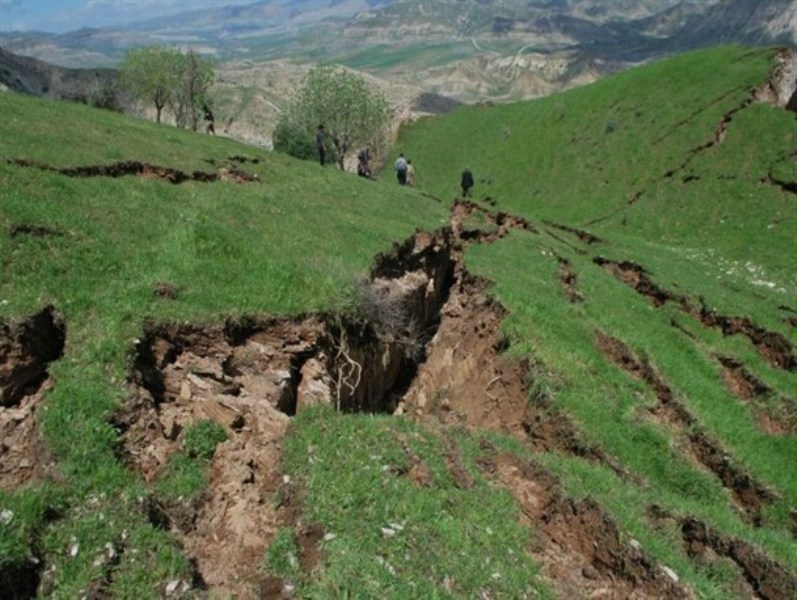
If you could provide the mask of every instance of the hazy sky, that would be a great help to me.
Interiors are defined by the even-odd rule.
[[[20,30],[34,30],[61,33],[85,27],[102,27],[144,20],[197,9],[239,4],[250,4],[254,0],[0,0],[0,31]]]

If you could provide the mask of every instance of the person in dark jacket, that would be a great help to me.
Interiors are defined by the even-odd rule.
[[[215,135],[215,119],[212,111],[207,104],[203,104],[202,108],[205,125],[206,133],[210,135]]]
[[[316,143],[319,154],[319,158],[321,166],[325,166],[326,150],[326,133],[323,124],[319,124],[316,136]]]
[[[394,165],[395,170],[397,175],[397,180],[400,185],[406,185],[407,165],[407,161],[402,152],[400,154]]]
[[[473,175],[469,168],[466,167],[462,174],[461,179],[461,183],[462,193],[463,197],[468,197],[471,195],[471,191],[474,184]]]
[[[370,178],[371,174],[370,161],[370,147],[367,145],[357,153],[358,162],[357,173],[360,177]]]

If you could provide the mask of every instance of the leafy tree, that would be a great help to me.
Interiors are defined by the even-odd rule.
[[[161,122],[163,108],[167,106],[173,111],[176,125],[180,127],[190,127],[196,131],[200,118],[202,105],[207,99],[207,92],[213,80],[214,74],[213,63],[191,50],[184,54],[180,50],[161,46],[131,49],[127,52],[119,70],[119,84],[137,100],[153,103],[156,110],[156,123]]]
[[[176,84],[176,68],[181,56],[179,51],[161,46],[154,46],[128,50],[122,63],[119,68],[119,77],[120,85],[132,95],[135,99],[153,103],[156,110],[156,122],[160,124],[162,111],[169,101]]]
[[[274,150],[283,152],[300,159],[312,159],[318,156],[313,133],[309,132],[306,124],[303,119],[297,119],[292,108],[281,113],[272,136]]]
[[[327,137],[332,143],[335,159],[342,170],[347,153],[359,146],[369,144],[376,150],[385,148],[390,114],[388,102],[380,91],[371,89],[362,77],[340,66],[319,66],[309,72],[295,102],[282,113],[274,138],[274,148],[296,156],[306,153],[306,146],[301,140],[312,140],[318,124],[324,124]]]
[[[202,105],[207,102],[207,92],[214,79],[214,70],[212,62],[190,49],[185,55],[181,54],[177,64],[175,75],[175,84],[170,99],[170,105],[174,113],[176,125],[180,127],[190,127],[193,131],[197,130],[202,112]]]

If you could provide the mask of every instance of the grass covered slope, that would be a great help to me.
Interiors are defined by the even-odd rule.
[[[504,324],[516,355],[532,361],[532,401],[573,418],[588,443],[604,450],[641,479],[635,482],[579,459],[550,452],[539,459],[560,475],[567,489],[576,496],[587,494],[609,507],[629,533],[689,578],[704,596],[741,596],[725,558],[708,558],[704,546],[688,536],[687,515],[730,537],[764,549],[794,573],[797,482],[792,464],[797,460],[797,405],[795,237],[797,214],[795,151],[797,124],[794,113],[755,100],[777,66],[775,51],[721,47],[655,63],[567,93],[532,102],[508,106],[463,108],[443,117],[418,122],[403,132],[398,148],[417,164],[419,186],[442,199],[457,195],[458,175],[467,164],[476,176],[475,196],[481,207],[528,218],[537,231],[517,230],[498,242],[470,248],[464,259],[470,270],[493,281],[493,292],[510,313]],[[775,592],[755,588],[764,597],[779,597]]]
[[[0,589],[14,589],[14,597],[294,597],[435,598],[629,597],[782,598],[797,592],[795,528],[797,437],[797,287],[792,266],[796,204],[790,185],[796,123],[791,113],[746,100],[770,76],[772,52],[724,48],[647,66],[568,94],[519,105],[466,108],[412,125],[398,146],[418,166],[418,190],[398,187],[390,176],[377,183],[232,143],[72,105],[0,95],[0,321],[0,426],[4,451],[0,480]],[[475,170],[477,197],[497,200],[448,206],[429,197],[453,197],[464,164]],[[324,387],[337,393],[329,408],[298,405]]]
[[[789,254],[772,251],[789,243],[794,227],[793,197],[772,181],[793,182],[797,177],[794,163],[795,131],[793,114],[753,100],[756,90],[763,89],[775,66],[773,50],[725,47],[698,52],[631,70],[592,85],[531,102],[495,107],[482,106],[464,107],[445,117],[421,120],[403,132],[399,149],[412,158],[424,189],[445,200],[459,193],[459,173],[468,165],[476,177],[475,198],[496,200],[498,209],[532,218],[586,227],[598,234],[610,232],[697,250],[708,244],[728,262],[761,258],[779,283],[792,297],[797,289]]]
[[[27,556],[59,557],[62,543],[78,539],[83,549],[69,564],[59,562],[53,593],[72,598],[103,574],[92,553],[129,535],[127,546],[143,556],[137,561],[129,551],[121,557],[112,594],[136,598],[160,595],[158,586],[179,571],[189,582],[188,565],[167,535],[151,527],[135,501],[146,493],[119,455],[118,432],[111,424],[112,416],[127,395],[131,353],[146,321],[186,321],[213,324],[244,315],[295,315],[312,311],[345,312],[350,309],[358,280],[367,274],[374,256],[419,228],[434,229],[446,221],[443,207],[390,187],[381,188],[353,176],[219,139],[155,125],[70,103],[49,102],[2,93],[0,106],[4,116],[0,136],[0,262],[0,318],[7,323],[21,322],[50,304],[62,320],[66,339],[62,358],[49,369],[55,384],[37,418],[48,450],[57,466],[54,485],[32,495],[3,496],[2,505],[14,515],[0,535],[0,566],[27,569]],[[177,185],[157,176],[71,177],[49,170],[113,165],[133,161],[188,174],[238,171],[257,177],[252,181],[186,181]],[[43,531],[54,509],[60,513],[55,526]],[[103,499],[96,506],[85,508],[86,498]],[[114,515],[100,524],[96,519]]]

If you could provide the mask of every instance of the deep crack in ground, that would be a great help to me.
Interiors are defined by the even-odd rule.
[[[221,181],[240,183],[255,182],[260,180],[257,175],[244,172],[232,164],[233,161],[219,167],[216,172],[210,173],[198,170],[188,173],[173,168],[158,166],[138,161],[126,161],[105,165],[95,165],[59,168],[25,158],[8,159],[9,164],[46,171],[55,172],[68,177],[105,177],[116,178],[126,176],[136,176],[148,178],[165,180],[173,184],[179,184],[189,181],[208,182]]]

